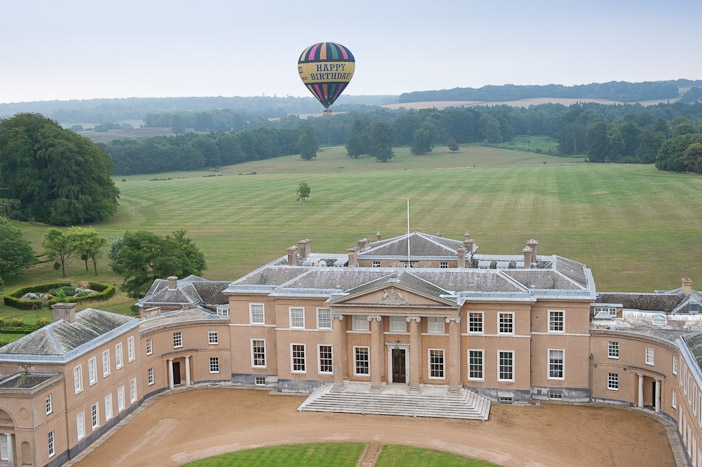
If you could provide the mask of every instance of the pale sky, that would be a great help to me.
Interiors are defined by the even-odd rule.
[[[338,42],[351,50],[356,59],[356,74],[344,93],[351,95],[398,95],[404,92],[509,84],[528,85],[560,84],[567,85],[614,81],[642,82],[675,79],[702,79],[702,0],[558,0],[481,0],[358,0],[307,2],[284,0],[110,0],[0,0],[0,103],[49,100],[135,97],[248,96],[311,96],[297,75],[297,59],[307,46],[324,41]]]

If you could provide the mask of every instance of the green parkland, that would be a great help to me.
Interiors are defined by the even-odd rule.
[[[297,155],[204,171],[114,177],[121,194],[118,213],[105,222],[92,225],[109,243],[127,231],[148,230],[161,235],[183,228],[205,255],[209,267],[203,276],[215,280],[235,279],[284,254],[285,249],[305,237],[312,239],[312,251],[344,252],[363,236],[374,240],[377,231],[387,238],[407,231],[407,199],[410,205],[410,229],[460,239],[468,231],[484,253],[519,254],[530,238],[539,240],[539,254],[556,254],[584,262],[592,269],[599,291],[644,291],[680,287],[680,278],[686,276],[702,284],[702,176],[662,173],[650,165],[589,164],[578,158],[562,158],[530,152],[468,145],[453,154],[441,146],[425,156],[412,156],[407,148],[395,148],[395,158],[384,164],[372,158],[349,159],[343,147],[323,148],[312,161],[304,161]],[[0,294],[27,285],[64,279],[45,262],[6,280]],[[122,280],[108,269],[107,249],[98,263],[99,277],[83,270],[79,258],[67,269],[68,281],[90,280],[119,285]],[[35,223],[16,223],[38,253],[47,226]],[[92,306],[113,311],[126,311],[133,302],[119,293],[108,302]],[[307,181],[312,193],[303,205],[296,201],[299,182]],[[18,311],[0,307],[0,316],[12,317]]]

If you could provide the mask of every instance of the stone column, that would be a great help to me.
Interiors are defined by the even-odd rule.
[[[15,465],[13,462],[14,458],[14,454],[13,439],[12,434],[7,433],[9,434],[4,435],[6,436],[6,445],[8,450],[7,453],[7,457],[9,461],[10,465]]]
[[[655,385],[655,390],[654,403],[655,411],[656,413],[660,413],[660,409],[661,389],[661,380],[657,379],[656,378]]]
[[[642,374],[638,374],[638,396],[637,407],[639,408],[643,408],[644,406],[643,398],[644,390],[644,375]]]
[[[332,315],[333,339],[333,363],[334,381],[333,392],[341,392],[344,387],[344,381],[346,378],[347,364],[347,347],[346,338],[347,334],[343,315]]]
[[[371,335],[370,358],[371,386],[372,391],[381,391],[381,381],[382,353],[383,351],[381,343],[382,337],[382,332],[381,327],[382,317],[378,315],[371,315],[366,318],[370,321]]]
[[[459,330],[460,317],[453,317],[451,318],[446,318],[446,321],[449,325],[449,338],[448,361],[448,374],[449,392],[455,393],[459,390],[461,385],[460,370],[461,351],[460,346],[460,328]]]
[[[168,383],[169,389],[173,389],[174,388],[173,369],[173,359],[169,357],[168,362]]]
[[[186,387],[188,387],[191,385],[190,378],[190,356],[185,356],[185,369]]]
[[[417,316],[410,316],[405,319],[410,323],[410,336],[409,359],[410,363],[409,368],[409,387],[410,391],[417,392],[419,391],[419,385],[421,370],[421,355],[420,324],[421,318]]]

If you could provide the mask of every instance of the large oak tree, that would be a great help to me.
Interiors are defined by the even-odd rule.
[[[112,161],[98,145],[70,130],[64,129],[52,120],[41,115],[25,113],[0,121],[0,187],[5,196],[19,201],[19,208],[14,214],[22,220],[34,219],[51,225],[64,226],[83,224],[106,219],[116,211],[119,192],[110,176]]]
[[[129,297],[136,298],[143,297],[156,279],[163,278],[173,275],[181,278],[192,274],[199,275],[207,268],[203,253],[197,248],[190,238],[185,236],[186,231],[176,231],[169,235],[161,237],[151,232],[142,230],[134,232],[127,232],[113,243],[109,256],[112,261],[110,265],[111,269],[117,273],[124,276],[124,281],[121,288]]]

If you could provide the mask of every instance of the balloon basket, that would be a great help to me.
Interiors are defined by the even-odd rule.
[[[329,109],[325,109],[323,112],[323,115],[332,115],[333,113],[333,111]]]

